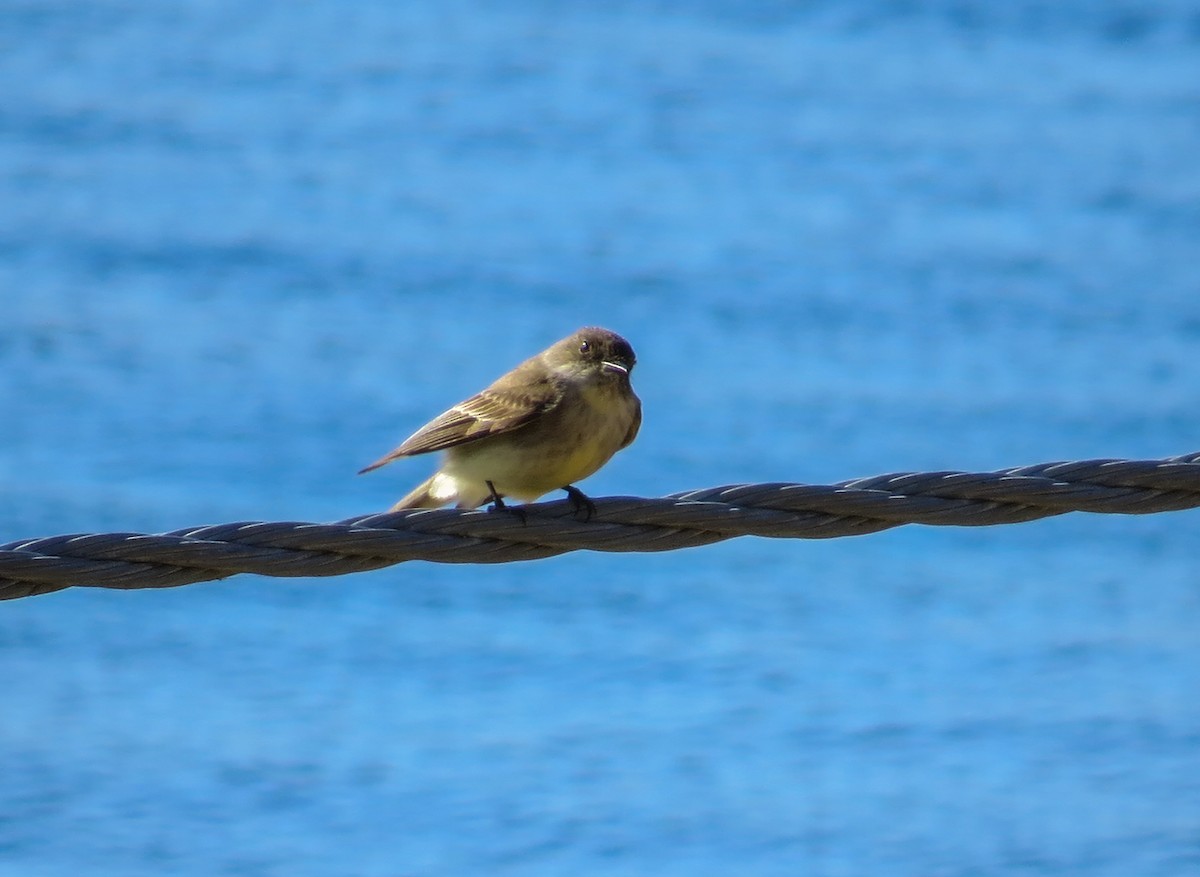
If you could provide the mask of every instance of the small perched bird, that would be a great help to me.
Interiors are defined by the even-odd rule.
[[[391,452],[360,471],[360,475],[397,459],[435,451],[446,452],[439,470],[395,504],[390,511],[437,507],[453,502],[460,508],[475,508],[490,500],[500,509],[506,496],[529,502],[554,489],[564,489],[575,502],[591,508],[591,502],[572,484],[598,471],[616,452],[632,443],[641,426],[641,404],[629,381],[637,358],[627,340],[604,328],[586,327],[517,366],[481,392],[457,404],[421,428]]]

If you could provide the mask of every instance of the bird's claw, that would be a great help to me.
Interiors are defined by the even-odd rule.
[[[567,494],[574,507],[574,512],[577,516],[580,510],[585,510],[586,514],[584,518],[585,523],[589,521],[596,513],[596,505],[582,491],[571,485],[567,485],[562,488]]]
[[[489,507],[489,512],[493,512],[506,511],[516,516],[521,522],[523,526],[527,524],[527,512],[522,508],[509,506],[505,503],[491,481],[485,481],[491,493],[491,497],[492,503]]]

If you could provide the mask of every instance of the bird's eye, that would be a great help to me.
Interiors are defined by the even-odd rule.
[[[579,346],[579,353],[585,354],[589,352],[590,348],[590,343],[586,340],[582,340]]]

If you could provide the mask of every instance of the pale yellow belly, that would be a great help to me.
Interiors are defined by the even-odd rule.
[[[460,501],[470,495],[486,502],[488,492],[485,482],[492,481],[498,493],[524,501],[531,501],[553,490],[570,485],[591,475],[607,462],[620,447],[632,422],[633,407],[623,401],[614,410],[611,404],[601,410],[580,399],[578,406],[564,417],[553,418],[507,435],[450,448],[441,471],[457,482]]]

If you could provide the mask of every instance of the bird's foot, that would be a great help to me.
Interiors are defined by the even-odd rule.
[[[489,508],[489,512],[507,511],[513,514],[521,521],[522,525],[526,524],[527,512],[522,508],[509,506],[503,501],[502,497],[496,490],[491,480],[485,482],[490,491],[492,504]]]
[[[587,511],[583,521],[588,522],[593,517],[596,511],[596,506],[582,491],[571,485],[567,485],[562,488],[567,494],[574,507],[574,512],[576,515],[582,510]]]

